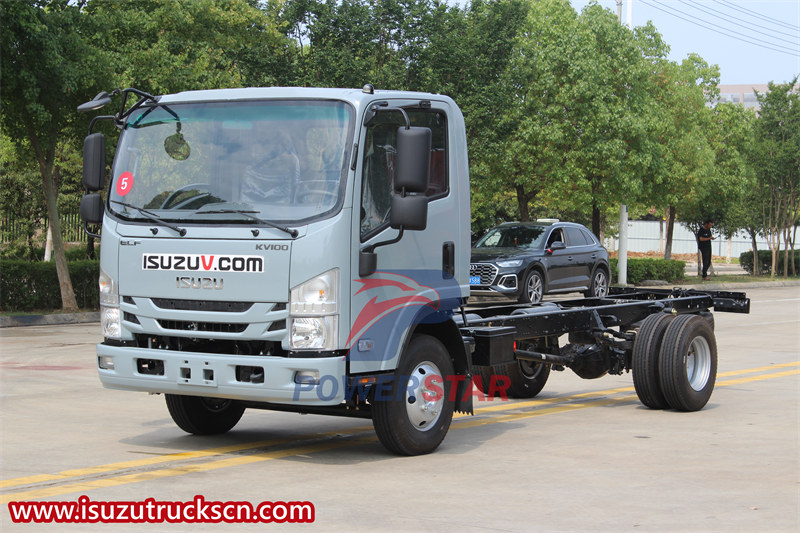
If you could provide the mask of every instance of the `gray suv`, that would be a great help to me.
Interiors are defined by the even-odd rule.
[[[526,303],[538,303],[545,294],[582,291],[588,297],[605,297],[611,276],[607,251],[585,226],[575,223],[548,220],[533,222],[511,222],[502,224],[491,229],[473,245],[470,269],[471,294],[476,296],[501,295]]]

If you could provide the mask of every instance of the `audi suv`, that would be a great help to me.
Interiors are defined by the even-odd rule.
[[[545,294],[562,293],[581,291],[588,297],[604,297],[608,290],[610,271],[607,251],[585,226],[575,223],[546,220],[534,222],[511,222],[502,224],[491,229],[473,245],[470,268],[470,278],[471,294],[477,296],[503,296],[515,299],[523,303],[538,303]]]

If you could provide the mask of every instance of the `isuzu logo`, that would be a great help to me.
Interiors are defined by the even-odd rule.
[[[149,270],[224,272],[236,272],[259,273],[264,272],[264,258],[260,256],[187,254],[142,254],[142,270]]]
[[[185,288],[195,289],[222,290],[224,281],[222,278],[202,277],[186,277],[180,276],[176,278],[176,287],[181,289]]]

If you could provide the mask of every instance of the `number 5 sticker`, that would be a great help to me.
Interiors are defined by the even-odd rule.
[[[129,193],[133,185],[134,178],[131,172],[127,171],[121,174],[118,179],[116,185],[116,191],[119,196],[124,196]]]

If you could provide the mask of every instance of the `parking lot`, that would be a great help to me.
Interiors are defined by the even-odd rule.
[[[719,361],[717,386],[706,408],[698,412],[652,411],[638,403],[629,374],[586,381],[569,372],[554,372],[541,395],[532,400],[476,402],[476,416],[457,417],[440,449],[428,456],[398,457],[388,454],[375,438],[370,421],[250,410],[230,434],[211,437],[186,436],[170,419],[162,396],[102,389],[96,374],[94,345],[99,339],[98,324],[0,328],[0,367],[2,442],[2,503],[0,527],[3,531],[117,531],[121,530],[218,531],[223,524],[14,524],[6,503],[27,500],[77,501],[82,494],[94,501],[190,501],[199,494],[207,501],[310,501],[315,507],[315,523],[265,526],[285,530],[356,531],[797,531],[800,526],[800,359],[800,287],[750,288],[751,314],[715,313]],[[264,530],[264,524],[227,524],[226,531]]]

